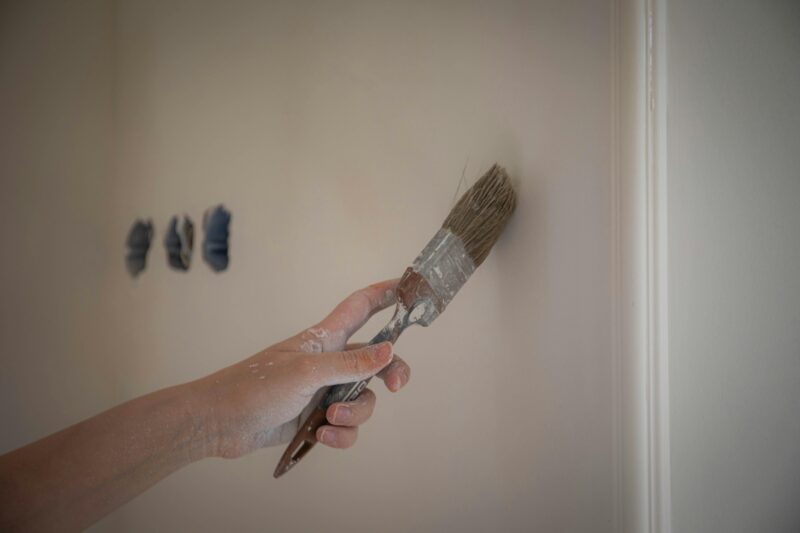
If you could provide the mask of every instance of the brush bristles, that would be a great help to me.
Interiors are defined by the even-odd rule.
[[[505,169],[495,164],[462,196],[443,223],[443,227],[460,237],[476,268],[484,261],[505,227],[516,206],[516,196]]]

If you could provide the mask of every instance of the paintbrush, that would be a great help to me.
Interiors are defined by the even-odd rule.
[[[395,290],[397,304],[391,321],[367,344],[376,344],[387,341],[394,343],[406,327],[414,324],[428,326],[439,316],[476,269],[484,261],[506,225],[516,206],[515,194],[505,170],[495,163],[459,200],[445,220],[442,226],[403,275]],[[304,422],[284,453],[274,472],[276,478],[284,474],[300,461],[316,443],[316,430],[326,422],[326,410],[332,403],[355,400],[368,384],[367,380],[330,387],[317,406]]]

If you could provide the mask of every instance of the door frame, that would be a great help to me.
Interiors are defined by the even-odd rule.
[[[612,82],[612,263],[614,402],[614,531],[671,533],[669,424],[668,305],[667,165],[666,0],[611,0]]]

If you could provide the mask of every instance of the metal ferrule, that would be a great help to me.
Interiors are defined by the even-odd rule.
[[[424,279],[431,290],[433,298],[417,301],[413,309],[409,309],[410,322],[426,326],[430,324],[445,308],[469,278],[475,270],[475,265],[467,252],[461,239],[448,229],[442,228],[433,237],[414,261],[410,269]]]

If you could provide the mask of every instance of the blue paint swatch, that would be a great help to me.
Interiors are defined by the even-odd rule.
[[[203,245],[203,257],[206,263],[216,272],[221,272],[227,269],[229,262],[229,242],[231,213],[225,209],[223,205],[219,205],[206,211],[203,220],[203,226],[205,234]]]

